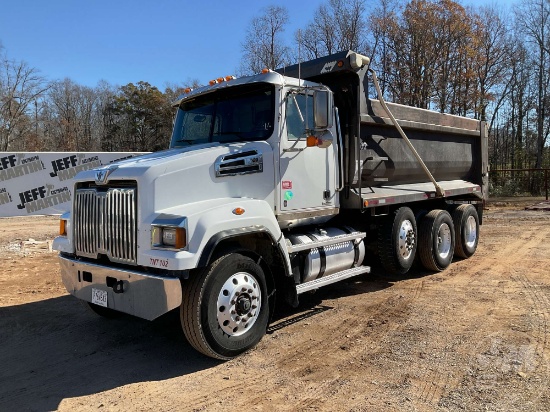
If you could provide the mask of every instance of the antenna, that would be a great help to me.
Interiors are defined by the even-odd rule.
[[[298,74],[299,86],[301,86],[301,48],[302,34],[302,30],[300,29],[298,29]]]

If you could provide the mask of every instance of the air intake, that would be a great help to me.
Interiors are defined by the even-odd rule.
[[[216,177],[230,176],[257,173],[261,173],[263,170],[263,155],[256,150],[249,150],[247,151],[220,156],[215,163],[215,169]]]

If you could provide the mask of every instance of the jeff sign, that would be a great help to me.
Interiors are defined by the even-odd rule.
[[[22,153],[0,152],[0,217],[48,214],[61,214],[69,210],[73,193],[73,184],[72,179],[81,171],[88,170],[107,165],[120,160],[138,155],[141,153],[115,152],[90,153],[28,152]]]

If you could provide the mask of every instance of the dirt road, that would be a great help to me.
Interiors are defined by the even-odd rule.
[[[61,284],[55,254],[44,250],[21,252],[17,244],[30,236],[40,241],[55,235],[58,226],[56,218],[0,219],[0,410],[87,410],[226,411],[241,410],[264,411],[550,411],[550,211],[523,211],[521,207],[492,207],[486,212],[478,251],[471,259],[456,261],[441,274],[417,272],[395,283],[374,275],[328,287],[306,297],[297,310],[287,311],[271,324],[267,335],[253,351],[231,362],[218,362],[198,355],[186,342],[179,326],[178,313],[171,313],[151,323],[126,316],[112,321],[97,317],[67,293]]]

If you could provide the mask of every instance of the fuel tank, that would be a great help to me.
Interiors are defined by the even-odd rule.
[[[301,281],[306,282],[347,269],[361,265],[365,256],[365,247],[364,242],[355,243],[354,241],[348,241],[340,243],[312,249],[304,256],[300,262],[300,267]],[[300,244],[307,244],[315,241],[328,239],[336,236],[343,235],[356,231],[348,227],[339,228],[333,227],[326,227],[313,230],[299,234],[290,235],[289,239],[293,245]]]

